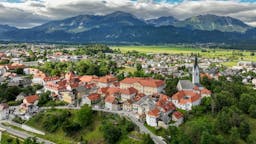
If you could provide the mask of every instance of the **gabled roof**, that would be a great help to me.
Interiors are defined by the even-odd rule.
[[[38,100],[39,100],[39,96],[37,95],[30,95],[32,96],[28,96],[24,98],[28,103],[33,103]]]
[[[109,83],[116,82],[118,79],[117,78],[111,75],[106,75],[108,76],[101,77],[97,79],[94,80],[97,82],[105,83]]]
[[[99,78],[97,76],[85,75],[83,77],[82,75],[79,79],[81,80],[79,81],[86,82],[89,83],[87,82],[92,82],[93,80]]]
[[[205,88],[201,90],[201,94],[209,94],[210,96],[211,92],[211,91]]]
[[[132,87],[131,87],[127,89],[122,89],[119,91],[123,94],[132,95],[130,94],[135,94],[139,91],[138,90]]]
[[[92,101],[95,101],[100,99],[100,95],[97,93],[93,93],[89,95],[88,98],[89,99]]]
[[[178,100],[179,103],[184,104],[188,103],[192,103],[200,99],[201,98],[200,95],[192,90],[189,90],[185,91],[180,91],[174,94],[172,97],[173,100]]]
[[[179,119],[183,117],[183,114],[180,112],[179,111],[175,111],[173,114],[173,116],[177,119]]]
[[[148,115],[155,117],[159,117],[160,115],[160,110],[156,108],[153,109],[148,112]]]
[[[105,102],[111,103],[112,104],[117,103],[116,98],[113,96],[108,96],[105,98]]]
[[[131,78],[126,78],[119,83],[129,84],[138,83],[139,83],[143,86],[152,87],[159,87],[164,85],[165,84],[164,81],[160,80],[156,80],[151,78],[142,78],[135,77]]]

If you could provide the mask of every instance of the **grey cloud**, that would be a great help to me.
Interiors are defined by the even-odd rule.
[[[201,0],[197,1],[184,1],[178,4],[166,3],[155,3],[150,0],[141,0],[137,2],[132,2],[128,0],[75,0],[71,2],[67,0],[67,1],[48,0],[36,1],[31,0],[25,2],[21,4],[5,5],[6,2],[0,3],[0,22],[5,24],[9,24],[20,27],[29,27],[41,24],[51,20],[63,19],[69,17],[84,14],[105,14],[110,13],[116,11],[123,11],[131,13],[135,15],[140,18],[146,19],[158,17],[163,16],[173,16],[179,19],[184,19],[189,17],[198,15],[203,14],[214,14],[224,16],[231,16],[242,20],[247,23],[252,24],[256,24],[256,3],[243,3],[236,1],[215,1],[211,0],[205,1]]]

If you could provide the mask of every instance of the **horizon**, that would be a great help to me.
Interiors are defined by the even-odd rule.
[[[239,1],[235,0],[205,0],[192,1],[188,0],[184,1],[178,0],[108,0],[69,0],[64,2],[55,0],[0,0],[0,8],[1,6],[0,15],[0,24],[8,25],[20,28],[30,28],[36,26],[55,20],[60,20],[81,15],[104,15],[118,11],[122,11],[133,15],[141,19],[152,19],[164,16],[173,16],[179,20],[183,20],[190,17],[194,16],[210,14],[220,16],[228,16],[233,18],[238,19],[251,26],[256,26],[256,0],[243,0]]]

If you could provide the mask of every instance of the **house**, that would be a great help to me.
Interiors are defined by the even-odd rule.
[[[101,98],[100,94],[96,93],[93,93],[91,94],[85,98],[85,103],[89,105],[92,105],[97,103],[100,102]]]
[[[109,110],[115,110],[113,111],[120,110],[120,105],[119,105],[117,100],[116,97],[112,96],[107,96],[105,99],[105,108]]]
[[[20,105],[19,114],[23,115],[24,114],[28,113],[29,115],[32,114],[38,110],[38,106],[37,105],[39,100],[39,96],[37,95],[30,95],[32,96],[27,96],[23,99],[23,103]]]
[[[134,98],[133,97],[138,93],[138,90],[134,89],[136,88],[131,87],[127,89],[122,89],[120,90],[121,96],[121,100],[124,101],[130,100]]]
[[[182,113],[178,111],[176,111],[172,113],[172,121],[176,122],[177,125],[179,125],[183,123],[184,119],[184,117]]]
[[[63,92],[61,92],[61,96],[63,101],[70,104],[75,104],[75,99],[76,101],[75,94],[74,96],[73,92],[67,91]]]
[[[150,95],[156,93],[160,93],[164,90],[165,86],[165,85],[164,81],[160,80],[156,80],[151,78],[142,78],[134,77],[132,78],[126,78],[120,82],[120,88],[124,89],[128,89],[128,88],[132,87],[138,90],[139,93],[143,93],[147,95]]]
[[[9,113],[9,108],[8,104],[4,103],[3,103],[1,104],[0,105],[0,120],[3,120],[8,119]]]
[[[146,121],[149,126],[156,127],[158,126],[158,120],[160,117],[160,110],[156,108],[155,108],[151,110],[146,114]]]
[[[130,100],[128,100],[123,103],[123,108],[121,108],[125,111],[129,111],[128,112],[132,111],[132,107],[133,109],[132,104],[133,102]]]
[[[26,96],[23,101],[24,104],[29,105],[37,105],[37,104],[39,100],[39,96],[37,95],[33,95],[29,96]]]

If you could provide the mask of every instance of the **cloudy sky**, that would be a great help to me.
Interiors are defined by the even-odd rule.
[[[135,15],[140,18],[148,19],[163,16],[173,16],[179,19],[184,19],[193,16],[205,14],[214,14],[224,16],[229,16],[240,19],[250,25],[256,26],[256,0],[0,0],[0,24],[6,24],[22,28],[26,28],[36,26],[51,20],[56,20],[83,14],[93,14],[102,15],[110,13],[116,11],[123,11],[131,13]]]

